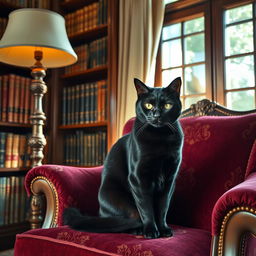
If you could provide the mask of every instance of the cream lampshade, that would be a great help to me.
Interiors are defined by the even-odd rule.
[[[65,21],[63,17],[57,13],[44,9],[25,8],[23,9],[19,9],[10,13],[6,30],[0,42],[0,61],[13,65],[28,67],[32,67],[35,61],[34,56],[35,49],[43,52],[43,58],[41,62],[44,67],[51,68],[67,66],[76,62],[77,56],[72,48],[68,39],[65,27]]]
[[[32,151],[32,166],[40,165],[43,158],[43,148],[46,143],[43,133],[43,126],[46,119],[45,115],[42,109],[42,98],[48,89],[43,80],[46,68],[52,68],[63,67],[77,62],[77,56],[69,42],[65,27],[65,21],[63,17],[57,13],[45,9],[25,8],[16,10],[10,13],[8,23],[4,34],[0,42],[0,61],[8,64],[32,68],[32,73],[33,79],[31,89],[35,99],[33,112],[30,118],[32,123],[32,135],[29,141]]]

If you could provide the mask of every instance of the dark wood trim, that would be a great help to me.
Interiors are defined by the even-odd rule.
[[[85,78],[88,79],[93,80],[93,79],[97,80],[100,76],[103,79],[107,77],[108,67],[108,65],[103,65],[105,66],[94,67],[96,68],[91,68],[86,70],[73,73],[69,74],[62,75],[61,78],[66,80],[66,81],[70,82],[71,80],[72,84],[74,84],[78,82],[77,80],[81,80],[83,83]]]
[[[76,129],[86,128],[95,127],[107,127],[108,123],[107,121],[103,122],[99,122],[84,124],[67,125],[63,125],[59,126],[59,129],[63,130]]]
[[[91,41],[102,37],[105,36],[107,36],[108,29],[108,25],[106,24],[102,24],[104,25],[98,25],[97,27],[87,30],[86,31],[70,35],[69,34],[69,39],[73,46],[83,43],[87,40],[87,41]]]
[[[32,127],[32,125],[30,124],[17,123],[5,122],[0,121],[0,126],[10,127],[14,127],[27,128],[31,129]]]
[[[168,4],[165,9],[165,14],[178,10],[186,8],[199,4],[206,2],[208,1],[206,0],[182,0],[172,3]]]
[[[183,22],[187,20],[199,17],[203,16],[202,15],[205,11],[205,6],[204,2],[206,1],[199,1],[200,3],[188,9],[180,9],[176,10],[174,9],[170,12],[165,15],[164,20],[164,25],[169,25],[167,24],[174,23]]]
[[[20,8],[21,8],[21,7],[15,4],[7,2],[7,1],[0,0],[0,7],[1,5],[0,12],[0,16],[3,17],[7,18],[9,13],[14,10]]]
[[[29,223],[27,222],[21,222],[23,223],[18,223],[4,226],[0,226],[0,241],[2,241],[0,244],[0,251],[13,248],[14,246],[16,234],[24,232],[28,230],[29,230]]]
[[[108,53],[109,68],[108,71],[108,84],[109,88],[108,93],[109,91],[108,98],[109,105],[108,112],[108,150],[117,139],[117,133],[116,129],[117,125],[117,115],[116,117],[117,109],[117,94],[118,86],[117,88],[118,78],[118,44],[119,16],[118,12],[119,8],[119,0],[109,0],[108,3],[108,48],[109,46]]]
[[[205,17],[205,65],[206,71],[205,76],[206,74],[206,81],[205,79],[206,85],[206,98],[212,100],[214,99],[213,82],[213,57],[212,53],[213,49],[213,37],[211,29],[212,20],[211,17],[211,2],[209,2],[205,4],[205,12],[204,10]]]
[[[162,60],[162,50],[161,43],[162,45],[162,41],[160,38],[160,41],[157,54],[156,61],[156,66],[155,75],[154,86],[157,87],[161,87],[162,85],[162,71],[161,67],[162,68],[161,64]],[[162,39],[162,34],[161,37]]]
[[[60,4],[60,5],[63,11],[68,12],[72,12],[77,10],[78,9],[83,8],[83,7],[91,4],[95,2],[97,2],[97,0],[88,0],[84,1],[78,0],[71,0],[64,2],[63,0]]]
[[[23,176],[31,169],[28,167],[26,168],[0,168],[0,177],[13,176]]]

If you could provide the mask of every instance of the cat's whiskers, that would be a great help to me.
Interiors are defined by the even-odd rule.
[[[167,126],[174,132],[178,132],[177,128],[173,125],[169,123],[167,123]]]
[[[148,123],[144,123],[138,130],[137,129],[136,136],[139,136],[147,124]]]

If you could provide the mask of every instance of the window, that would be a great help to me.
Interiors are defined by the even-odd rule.
[[[188,107],[192,104],[203,98],[208,98],[226,106],[231,109],[243,111],[255,108],[255,76],[256,72],[255,67],[255,20],[255,1],[233,0],[217,0],[213,1],[193,0],[185,1],[172,1],[167,5],[165,17],[157,63],[156,82],[166,87],[175,77],[181,76],[183,81],[183,88],[181,96],[184,108]]]
[[[224,42],[225,48],[225,62],[224,66],[225,86],[225,92],[226,104],[230,109],[247,110],[255,108],[255,62],[254,58],[255,54],[254,45],[254,29],[253,4],[248,4],[242,6],[226,10],[224,14],[224,30],[225,38]]]
[[[196,101],[205,97],[206,88],[205,84],[205,44],[204,21],[204,17],[198,17],[200,18],[191,19],[187,21],[173,24],[164,27],[162,34],[162,82],[163,86],[167,86],[175,77],[183,77],[184,86],[181,94],[185,108],[190,106],[193,101]]]

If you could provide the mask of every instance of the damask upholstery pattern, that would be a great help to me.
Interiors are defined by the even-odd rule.
[[[47,253],[48,248],[51,248],[50,244],[55,243],[57,246],[54,252],[54,256],[62,255],[69,255],[64,252],[69,248],[83,248],[84,252],[84,255],[94,255],[97,253],[96,255],[143,256],[179,256],[183,255],[192,256],[197,256],[209,255],[210,242],[211,237],[209,232],[190,228],[176,226],[172,226],[174,233],[174,237],[154,239],[146,239],[141,236],[137,236],[128,234],[102,234],[74,231],[66,226],[62,226],[57,228],[30,230],[24,234],[18,235],[15,247],[21,251],[26,252],[28,246],[31,246],[29,255],[37,248],[33,248],[33,239],[38,239],[42,242]],[[191,249],[191,252],[187,252],[187,247],[184,247],[184,240]],[[27,240],[26,244],[23,240]]]
[[[211,230],[211,214],[214,206],[219,197],[228,190],[244,180],[250,153],[256,137],[255,129],[254,131],[256,114],[248,114],[250,115],[231,117],[216,117],[212,116],[202,117],[193,117],[183,118],[180,120],[184,133],[184,139],[183,158],[180,171],[176,183],[176,189],[171,206],[171,211],[169,215],[169,222],[181,225]]]

